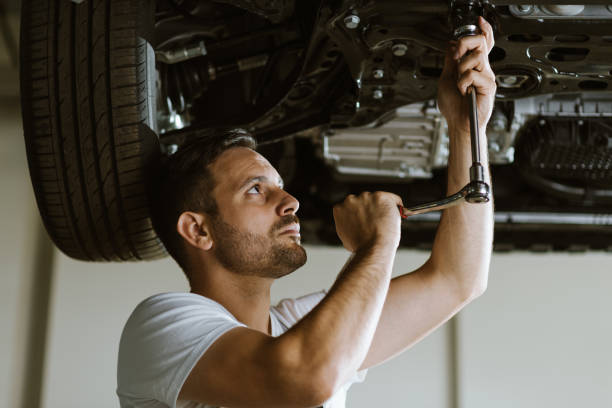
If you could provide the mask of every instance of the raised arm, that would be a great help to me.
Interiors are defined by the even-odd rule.
[[[320,405],[329,398],[358,370],[368,351],[377,326],[389,285],[393,261],[400,237],[400,217],[397,207],[402,203],[398,197],[389,193],[364,193],[359,196],[351,196],[333,209],[337,232],[345,247],[353,253],[327,295],[316,308],[286,333],[277,338],[246,328],[236,328],[224,334],[208,349],[191,372],[180,393],[180,399],[188,399],[219,406],[242,407],[304,407]]]
[[[413,345],[451,317],[470,301],[486,290],[493,236],[493,200],[486,204],[463,204],[447,209],[443,212],[433,245],[431,256],[424,265],[412,273],[400,276],[391,281],[390,288],[372,346],[362,367],[366,368],[379,364]],[[472,163],[466,91],[471,84],[476,89],[480,130],[480,153],[487,183],[491,185],[487,159],[486,126],[492,111],[496,88],[494,75],[488,61],[488,54],[493,46],[493,33],[490,25],[481,17],[482,35],[464,38],[450,47],[447,53],[444,70],[439,83],[438,104],[449,125],[450,149],[448,168],[448,194],[456,193],[469,182],[469,169]]]

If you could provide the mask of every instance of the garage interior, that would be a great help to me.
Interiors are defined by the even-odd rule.
[[[516,251],[493,254],[488,288],[485,294],[450,321],[407,352],[390,362],[370,370],[364,383],[353,386],[348,395],[347,406],[361,408],[374,406],[439,408],[612,406],[612,317],[612,253],[598,251],[571,253],[535,253]],[[0,326],[0,407],[42,408],[99,407],[119,406],[115,391],[118,341],[124,323],[135,305],[153,293],[187,290],[187,283],[177,265],[169,258],[157,261],[132,263],[85,263],[68,258],[53,246],[40,220],[27,168],[20,111],[17,48],[19,33],[19,1],[3,0],[0,5],[0,122],[1,238],[0,252],[4,270],[0,277]],[[330,287],[349,254],[340,247],[307,246],[309,260],[305,267],[278,282],[273,289],[273,302]],[[396,259],[394,270],[397,275],[414,269],[427,259],[428,252],[402,249]]]

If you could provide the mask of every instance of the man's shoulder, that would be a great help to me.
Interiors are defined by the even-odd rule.
[[[134,309],[136,311],[153,308],[171,308],[178,305],[199,305],[204,307],[208,306],[213,307],[219,304],[218,303],[210,299],[200,295],[188,292],[165,292],[152,295],[141,301]]]
[[[119,343],[117,378],[117,393],[122,398],[135,397],[166,402],[170,406],[170,401],[176,401],[180,387],[192,368],[204,352],[217,338],[230,329],[244,325],[236,320],[221,304],[197,294],[173,292],[154,295],[147,298],[138,304],[125,324]]]
[[[139,303],[134,309],[127,321],[124,330],[129,330],[129,329],[171,324],[179,319],[188,319],[195,318],[199,320],[208,318],[219,317],[231,320],[236,320],[227,309],[220,304],[213,300],[197,294],[185,292],[167,292],[150,296]]]
[[[153,307],[158,307],[171,306],[177,303],[196,303],[202,300],[207,300],[204,297],[187,292],[165,292],[152,295],[146,298],[136,305],[135,310],[145,309]]]

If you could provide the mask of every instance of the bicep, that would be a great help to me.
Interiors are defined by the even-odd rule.
[[[179,395],[179,399],[196,401],[216,406],[249,407],[259,406],[266,407],[308,406],[313,395],[309,395],[311,391],[304,384],[304,376],[290,362],[295,360],[288,348],[279,339],[245,327],[237,327],[225,333],[210,346],[194,366],[183,385]]]

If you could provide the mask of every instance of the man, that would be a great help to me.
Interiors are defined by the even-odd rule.
[[[412,273],[390,279],[393,262],[400,237],[400,198],[390,193],[379,192],[350,196],[334,209],[335,228],[343,244],[353,254],[328,292],[318,293],[270,307],[270,288],[274,280],[304,265],[307,256],[300,244],[297,200],[285,191],[277,171],[253,149],[252,139],[236,133],[229,141],[189,144],[170,159],[169,170],[156,181],[157,190],[152,219],[159,236],[188,277],[192,293],[170,293],[153,296],[140,304],[127,322],[120,343],[117,392],[123,407],[312,407],[343,407],[347,387],[363,378],[363,370],[389,359],[420,340],[485,290],[492,243],[492,204],[462,205],[444,211],[428,262]],[[449,123],[450,141],[448,191],[454,193],[469,181],[468,172],[471,162],[468,110],[465,95],[470,85],[477,91],[482,136],[491,113],[496,86],[487,56],[493,45],[492,27],[481,18],[482,35],[464,38],[450,47],[439,86],[438,105]],[[481,155],[486,163],[486,144],[483,138]]]

